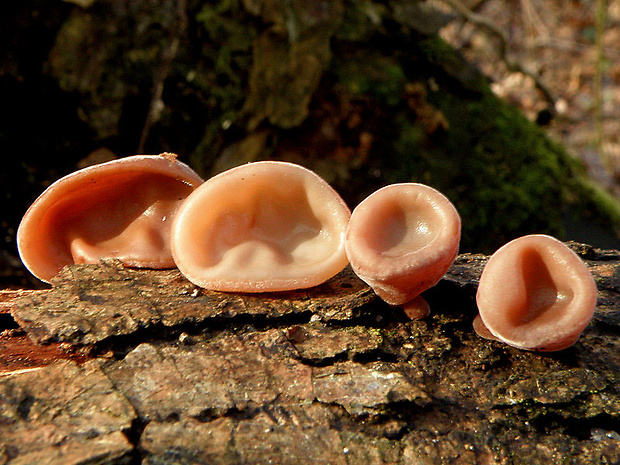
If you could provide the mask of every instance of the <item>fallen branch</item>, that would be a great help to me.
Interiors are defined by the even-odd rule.
[[[425,293],[433,313],[423,321],[410,321],[402,311],[385,305],[349,270],[319,287],[298,291],[260,295],[219,293],[196,288],[175,270],[132,270],[115,261],[67,267],[54,281],[52,290],[14,298],[11,312],[22,329],[5,333],[0,342],[0,463],[171,463],[312,463],[481,463],[510,463],[511,457],[519,457],[519,463],[555,463],[557,456],[571,457],[576,465],[620,462],[617,427],[620,416],[620,390],[616,381],[620,359],[620,284],[615,274],[620,266],[620,253],[572,243],[571,248],[586,261],[598,284],[599,304],[594,318],[575,346],[552,355],[527,352],[478,337],[472,330],[477,284],[487,256],[461,254],[441,282]]]

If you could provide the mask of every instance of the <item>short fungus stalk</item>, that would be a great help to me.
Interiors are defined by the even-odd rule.
[[[474,328],[477,334],[483,337],[500,341],[517,348],[535,351],[552,351],[561,350],[573,345],[593,317],[597,296],[596,284],[588,269],[578,256],[565,245],[553,237],[542,235],[529,235],[511,241],[496,251],[488,261],[481,276],[476,298],[479,314],[474,321]]]
[[[200,287],[217,291],[250,293],[284,291],[313,287],[327,281],[348,265],[343,242],[351,212],[338,194],[329,184],[312,171],[292,163],[269,161],[244,164],[224,172],[208,180],[188,197],[180,208],[172,229],[172,251],[177,267],[188,280]]]
[[[17,245],[22,261],[32,274],[47,283],[66,265],[77,263],[96,263],[102,258],[116,258],[128,266],[152,268],[171,268],[175,266],[170,249],[170,231],[174,214],[181,203],[203,180],[188,166],[176,160],[176,154],[165,154],[152,156],[140,155],[123,158],[82,169],[66,176],[50,185],[34,202],[23,217],[17,232]]]
[[[431,311],[420,294],[436,284],[443,276],[455,260],[460,242],[461,220],[457,210],[443,194],[426,185],[414,183],[391,184],[376,191],[359,204],[353,211],[346,235],[346,253],[353,269],[360,278],[372,287],[376,294],[389,304],[403,307],[407,315],[413,319],[423,318]]]

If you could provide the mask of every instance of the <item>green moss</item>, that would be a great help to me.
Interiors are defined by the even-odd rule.
[[[203,49],[204,57],[207,61],[213,64],[213,71],[224,73],[231,79],[235,80],[235,72],[239,70],[240,65],[244,66],[248,65],[247,56],[251,49],[253,41],[257,33],[249,24],[239,20],[237,16],[241,8],[238,1],[227,1],[214,5],[206,4],[196,16],[196,20],[203,25],[205,36],[208,40]]]
[[[455,92],[448,81],[428,87],[428,102],[448,120],[447,131],[433,135],[427,135],[414,115],[403,111],[394,116],[396,133],[391,147],[397,168],[391,172],[390,182],[409,180],[430,184],[443,192],[455,203],[463,219],[462,250],[490,253],[512,238],[529,233],[546,233],[565,239],[563,225],[565,210],[579,202],[582,214],[585,206],[593,212],[592,217],[602,219],[609,224],[620,224],[620,209],[617,202],[589,183],[585,183],[578,163],[570,157],[562,147],[547,137],[543,130],[525,118],[520,111],[497,98],[488,87],[476,94]],[[455,62],[448,49],[437,46],[439,41],[426,42],[423,49],[430,52],[430,60],[438,65],[443,60]],[[436,47],[431,50],[429,42]]]
[[[616,232],[620,231],[620,203],[607,191],[597,185],[591,180],[584,175],[576,177],[573,183],[573,187],[570,192],[572,201],[575,205],[585,216],[593,219],[598,218],[605,218],[610,228]]]
[[[382,344],[384,341],[384,332],[382,329],[369,327],[364,327],[364,331],[368,333],[369,338],[374,338],[377,344]]]
[[[572,174],[566,153],[557,145],[551,142],[540,129],[527,120],[518,110],[509,106],[487,91],[481,99],[464,101],[450,94],[437,92],[433,97],[437,105],[446,116],[450,124],[445,147],[446,154],[452,157],[459,172],[457,179],[450,180],[455,202],[466,220],[464,224],[465,237],[473,247],[472,238],[484,233],[488,240],[488,244],[479,244],[487,253],[513,236],[536,232],[562,236],[562,208],[558,208],[564,198],[564,191]]]
[[[575,211],[576,215],[604,225],[609,230],[620,230],[620,207],[617,201],[584,177],[582,167],[559,145],[546,136],[543,130],[525,118],[519,110],[510,106],[488,91],[479,99],[461,100],[453,94],[437,92],[431,97],[450,122],[444,158],[451,155],[460,174],[451,178],[447,187],[464,218],[465,245],[489,253],[506,241],[520,235],[534,233],[546,233],[565,239],[562,219],[568,209]]]
[[[346,92],[354,96],[367,96],[376,98],[389,106],[395,106],[401,101],[404,87],[408,80],[401,66],[396,59],[373,53],[363,53],[352,60],[350,58],[334,65],[339,85]]]
[[[230,126],[238,120],[246,95],[248,75],[252,62],[252,43],[259,33],[238,0],[228,0],[212,4],[205,4],[196,16],[196,21],[201,24],[199,58],[195,60],[189,59],[182,60],[181,71],[186,78],[187,93],[198,95],[209,117],[202,140],[195,149],[189,161],[201,174],[205,175],[223,144],[223,136],[222,129]]]
[[[420,41],[420,49],[430,63],[449,74],[442,80],[438,72],[439,85],[434,86],[428,95],[428,101],[444,114],[449,124],[444,140],[423,141],[417,148],[416,171],[412,172],[412,177],[431,183],[444,191],[456,204],[463,218],[463,249],[490,253],[508,240],[521,235],[533,233],[547,233],[565,240],[563,222],[567,211],[592,224],[597,224],[612,233],[620,230],[620,204],[606,192],[587,179],[583,166],[569,155],[561,145],[552,141],[540,127],[530,121],[519,111],[494,95],[481,77],[475,78],[476,73],[467,71],[456,51],[437,37]],[[415,124],[409,126],[409,133],[419,140],[419,130]],[[420,168],[425,178],[420,179]],[[458,84],[464,85],[459,93]],[[400,137],[400,144],[407,138]]]
[[[408,40],[396,34],[394,42],[383,43],[385,50],[363,48],[334,56],[332,67],[339,92],[364,103],[372,112],[366,121],[378,137],[373,142],[372,164],[381,174],[382,183],[413,181],[428,184],[440,190],[456,204],[463,220],[462,251],[491,253],[509,240],[525,234],[544,233],[566,240],[564,225],[569,211],[588,222],[597,223],[612,234],[620,229],[620,206],[616,200],[586,179],[582,166],[568,154],[561,145],[551,140],[541,128],[526,118],[520,110],[507,104],[492,93],[485,78],[464,60],[457,52],[438,37]],[[448,124],[429,126],[428,121],[434,117]],[[378,186],[362,186],[364,196]]]
[[[383,20],[383,18],[387,13],[387,7],[382,4],[374,2],[370,0],[356,1],[349,0],[344,2],[345,4],[342,26],[338,29],[336,37],[339,40],[356,42],[370,40]]]
[[[489,90],[476,99],[466,98],[439,89],[429,94],[429,101],[448,119],[448,129],[440,134],[427,135],[414,115],[402,111],[394,116],[395,137],[385,152],[392,153],[392,168],[385,180],[392,182],[413,181],[429,184],[439,189],[455,203],[463,219],[462,250],[490,253],[509,240],[520,235],[535,233],[547,233],[566,240],[563,227],[565,213],[568,209],[577,211],[578,215],[602,224],[610,231],[620,231],[620,206],[616,200],[584,177],[581,166],[559,145],[550,140],[542,130],[523,116],[519,111],[497,98]]]

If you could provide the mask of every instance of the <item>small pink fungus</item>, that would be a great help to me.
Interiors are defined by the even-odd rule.
[[[262,292],[283,291],[313,287],[333,277],[347,265],[344,243],[345,232],[351,212],[335,190],[314,172],[293,163],[269,161],[246,164],[226,171],[208,180],[191,194],[180,208],[173,227],[172,252],[179,270],[194,284],[207,289],[228,292]]]
[[[454,261],[458,252],[461,228],[461,222],[457,210],[443,194],[426,185],[414,183],[392,184],[380,189],[369,196],[354,209],[347,232],[346,251],[353,270],[364,281],[372,287],[377,295],[389,304],[402,306],[410,302],[406,307],[407,313],[413,318],[420,318],[428,315],[428,306],[415,299],[424,291],[435,285],[443,276]]]
[[[553,237],[542,235],[529,235],[511,241],[496,251],[488,261],[481,276],[476,299],[480,315],[474,322],[474,329],[482,337],[498,340],[521,349],[543,351],[561,350],[574,344],[593,316],[597,297],[596,284],[588,269],[578,256],[565,245]]]
[[[170,249],[170,231],[173,217],[180,203],[203,181],[194,171],[170,154],[152,156],[140,155],[128,157],[88,167],[68,175],[50,185],[34,202],[23,217],[17,232],[17,245],[23,264],[39,279],[48,282],[66,265],[77,263],[96,263],[102,258],[116,258],[129,266],[155,268],[174,268],[174,263]]]

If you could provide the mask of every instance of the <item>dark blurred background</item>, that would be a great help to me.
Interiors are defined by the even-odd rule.
[[[54,180],[84,166],[138,153],[174,152],[206,178],[229,167],[254,160],[279,159],[296,162],[315,170],[337,189],[352,208],[375,189],[392,182],[419,181],[439,189],[455,203],[463,219],[462,251],[491,253],[506,241],[527,233],[546,233],[607,248],[619,246],[620,214],[613,175],[598,158],[601,144],[584,144],[576,156],[567,137],[576,120],[592,121],[592,105],[584,115],[576,112],[563,83],[544,84],[544,68],[534,73],[519,43],[543,33],[528,31],[527,17],[505,15],[514,2],[455,1],[285,0],[25,0],[5,4],[0,22],[0,143],[4,153],[0,179],[1,287],[36,285],[20,264],[15,247],[15,231],[29,204]],[[587,2],[550,2],[561,11],[591,10]],[[582,71],[572,98],[585,86],[591,90],[596,76]],[[574,25],[570,31],[583,32],[596,25],[592,16],[590,23]],[[583,42],[594,50],[597,38],[584,35]],[[488,17],[489,25],[475,20]]]

